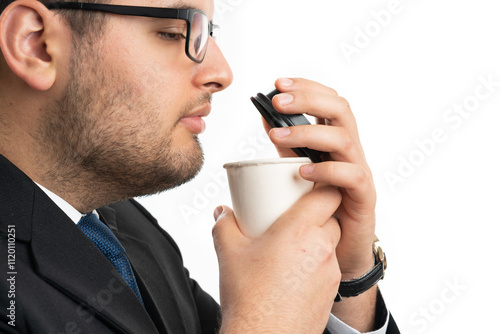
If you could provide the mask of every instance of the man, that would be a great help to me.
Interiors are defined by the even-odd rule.
[[[357,295],[334,303],[340,281],[353,281],[382,267],[373,253],[375,190],[359,141],[355,121],[348,105],[334,90],[304,79],[279,79],[275,85],[282,93],[272,101],[281,113],[308,112],[319,119],[320,125],[268,130],[282,157],[290,154],[292,147],[307,147],[329,152],[334,161],[301,167],[301,176],[316,183],[315,189],[303,197],[262,236],[251,240],[240,233],[230,208],[220,207],[215,210],[214,241],[219,260],[221,285],[221,308],[189,276],[174,241],[141,206],[130,198],[173,188],[196,176],[204,160],[196,135],[205,130],[202,118],[209,115],[211,96],[231,84],[232,73],[213,39],[209,37],[214,4],[211,0],[159,1],[134,0],[110,4],[44,4],[33,0],[1,1],[0,25],[0,199],[1,269],[8,277],[2,281],[1,306],[4,311],[0,328],[5,333],[216,333],[323,333],[353,333],[357,331],[398,332],[373,282]]]

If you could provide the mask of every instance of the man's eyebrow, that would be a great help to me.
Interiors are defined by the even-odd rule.
[[[176,6],[177,5],[170,6],[167,8],[178,9],[195,9],[194,7],[183,4],[184,5],[180,5]]]
[[[180,9],[195,9],[195,8],[184,3],[184,1],[177,1],[167,6],[163,6],[167,8]]]

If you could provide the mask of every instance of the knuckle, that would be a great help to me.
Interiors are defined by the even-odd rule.
[[[359,166],[357,166],[359,167],[353,170],[353,174],[354,182],[358,185],[363,185],[367,184],[368,179],[369,179],[367,174],[364,169]]]
[[[335,248],[328,244],[320,245],[318,244],[315,249],[314,256],[319,263],[322,263],[329,262],[332,257],[335,253]]]
[[[222,216],[221,219],[220,219],[216,222],[212,228],[212,237],[214,238],[214,242],[216,240],[220,233],[221,226],[223,221]]]
[[[337,244],[337,240],[338,238],[336,235],[336,233],[328,233],[326,236],[326,247],[325,245],[326,253],[327,257],[326,260],[330,260],[333,255],[334,257]]]
[[[300,125],[296,130],[297,138],[306,142],[304,143],[308,146],[311,136],[313,136],[315,131],[311,128],[314,126],[308,125]]]
[[[322,228],[318,227],[313,227],[305,230],[300,239],[303,244],[309,253],[305,255],[315,262],[318,266],[325,263],[330,261],[332,257],[335,253],[335,245],[331,241],[331,237],[327,231]]]
[[[328,177],[332,177],[336,172],[336,167],[334,162],[323,162],[324,166],[325,172]]]
[[[338,99],[342,106],[346,109],[350,109],[350,105],[346,98],[342,97],[343,96],[338,96]]]
[[[327,87],[332,94],[336,96],[337,96],[339,95],[337,91],[336,89],[335,91],[335,89],[331,87]]]
[[[341,236],[341,229],[337,219],[332,216],[329,220],[328,223],[329,224],[333,227],[332,231],[329,235],[329,241],[331,244],[334,250],[337,246],[340,240]]]
[[[354,144],[352,139],[348,132],[345,128],[342,128],[341,133],[342,131],[343,143],[343,150],[347,152],[351,150],[352,149]]]
[[[340,285],[341,279],[341,274],[340,270],[339,270],[335,268],[332,276],[333,276],[331,281],[332,283],[332,287],[338,287]]]
[[[340,114],[344,115],[348,115],[351,114],[351,110],[349,102],[344,98],[343,97],[339,97],[337,98],[339,106],[339,110]]]
[[[308,91],[304,91],[302,92],[301,93],[301,98],[304,105],[311,105],[314,101],[314,97],[312,92]]]

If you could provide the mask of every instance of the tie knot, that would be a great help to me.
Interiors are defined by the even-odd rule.
[[[92,213],[88,213],[80,219],[78,225],[82,232],[89,237],[92,241],[106,257],[116,257],[125,253],[125,250],[116,237],[111,231],[103,222],[99,220],[96,214]]]

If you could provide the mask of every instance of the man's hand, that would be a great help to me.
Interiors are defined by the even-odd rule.
[[[330,161],[302,167],[300,171],[303,179],[339,187],[342,195],[342,203],[335,214],[341,226],[342,236],[336,251],[342,275],[342,280],[346,280],[361,276],[372,268],[374,259],[372,249],[375,226],[375,210],[376,194],[371,172],[367,164],[360,141],[354,116],[347,101],[338,95],[336,91],[320,84],[303,79],[279,79],[276,83],[277,89],[282,93],[273,97],[273,105],[277,111],[286,114],[304,113],[316,117],[318,124],[276,129],[272,129],[265,123],[271,139],[282,157],[297,156],[290,148],[299,147],[306,147],[329,153]]]
[[[332,217],[341,201],[340,192],[334,187],[324,185],[317,187],[297,201],[294,206],[286,212],[263,234],[256,238],[247,238],[239,230],[232,211],[226,207],[218,207],[214,214],[217,222],[213,229],[214,242],[219,261],[220,275],[220,293],[222,312],[222,322],[221,333],[322,333],[327,323],[340,280],[340,273],[335,252],[340,236],[340,230],[337,220]]]
[[[376,194],[371,172],[366,161],[359,137],[355,119],[347,101],[338,95],[336,91],[318,83],[303,79],[279,79],[276,83],[277,89],[282,93],[275,96],[272,102],[277,111],[286,114],[306,114],[316,117],[317,124],[273,129],[264,121],[265,126],[281,157],[296,156],[290,148],[299,147],[306,147],[326,152],[331,160],[301,167],[301,175],[304,179],[316,182],[316,186],[325,184],[338,187],[342,195],[342,202],[335,214],[341,227],[342,235],[336,250],[336,254],[342,275],[342,280],[348,280],[362,276],[373,267],[374,261],[372,248],[375,226],[375,210]],[[376,286],[357,297],[345,298],[343,302],[335,304],[332,312],[343,321],[359,331],[373,331],[376,297]]]

